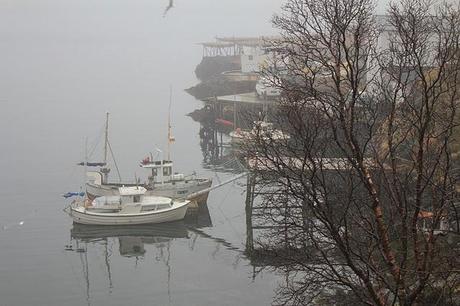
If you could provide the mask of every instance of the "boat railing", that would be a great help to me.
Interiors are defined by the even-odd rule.
[[[92,201],[89,199],[76,199],[72,201],[70,205],[73,208],[82,207],[89,208],[87,207],[92,207]]]
[[[71,214],[72,209],[74,209],[80,206],[82,201],[80,199],[76,199],[74,200],[68,205],[63,209],[63,211],[69,214]]]

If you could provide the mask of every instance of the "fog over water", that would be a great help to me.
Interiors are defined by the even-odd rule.
[[[123,171],[133,171],[129,163],[140,158],[139,153],[150,151],[153,143],[164,145],[170,84],[174,87],[173,122],[178,142],[174,149],[181,152],[190,147],[188,130],[181,138],[182,131],[189,128],[190,124],[184,114],[201,104],[181,91],[196,82],[193,71],[201,58],[201,48],[195,43],[212,40],[215,36],[238,35],[255,35],[273,33],[268,19],[280,5],[279,1],[204,1],[175,1],[175,7],[163,18],[163,12],[167,1],[53,1],[4,1],[0,2],[1,67],[0,78],[2,111],[1,117],[2,152],[10,158],[1,160],[2,169],[16,172],[18,164],[35,172],[47,170],[55,179],[62,180],[61,170],[82,157],[83,137],[95,135],[102,123],[106,110],[111,113],[111,139],[116,153],[127,157],[119,159]],[[14,176],[2,176],[2,185],[11,183]],[[49,183],[48,179],[33,183],[40,189]],[[31,159],[40,156],[40,162]]]
[[[124,179],[131,180],[136,176],[146,177],[137,164],[147,153],[158,147],[165,149],[170,84],[173,88],[172,123],[176,143],[171,147],[176,169],[186,173],[196,170],[201,175],[215,177],[214,172],[202,170],[203,157],[199,144],[199,124],[184,115],[203,105],[182,90],[196,84],[194,69],[201,59],[202,49],[195,43],[212,40],[217,36],[242,36],[267,35],[274,33],[268,19],[279,9],[280,1],[206,0],[176,0],[174,8],[162,17],[168,1],[119,1],[2,0],[0,4],[0,170],[0,200],[2,207],[0,219],[0,305],[267,305],[271,301],[278,277],[267,272],[252,279],[252,268],[242,254],[245,236],[244,221],[244,189],[236,183],[211,193],[208,202],[211,224],[201,229],[203,235],[180,228],[180,234],[162,242],[134,239],[147,252],[138,258],[121,256],[125,243],[116,237],[83,245],[87,253],[67,252],[63,247],[70,242],[71,219],[61,211],[67,203],[60,194],[78,190],[82,184],[83,170],[74,165],[84,157],[84,138],[88,136],[90,148],[101,134],[105,113],[110,112],[110,140]],[[105,242],[109,251],[110,274],[107,268]],[[92,160],[100,159],[100,146]],[[222,238],[227,244],[217,241],[212,237]]]

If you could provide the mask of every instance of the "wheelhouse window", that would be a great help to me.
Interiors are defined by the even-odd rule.
[[[171,167],[164,167],[163,170],[163,176],[167,176],[171,175]]]

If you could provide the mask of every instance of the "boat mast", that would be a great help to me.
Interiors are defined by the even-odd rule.
[[[88,156],[88,148],[87,150],[88,144],[88,139],[89,138],[85,137],[85,151],[84,168],[84,184],[88,183],[87,182],[87,177],[88,179],[87,172]]]
[[[167,160],[169,161],[171,160],[170,155],[170,148],[171,144],[174,140],[174,137],[172,136],[171,129],[171,115],[172,97],[172,87],[170,84],[170,97],[169,101],[168,118],[168,130],[167,149]]]
[[[104,158],[103,162],[106,164],[107,163],[107,159],[108,137],[108,126],[109,114],[107,111],[106,116],[105,132],[105,136],[104,153]]]
[[[108,183],[108,175],[110,171],[110,168],[107,167],[107,162],[108,148],[111,148],[108,146],[110,146],[108,138],[109,122],[109,112],[106,113],[105,133],[104,153],[104,161],[103,159],[104,166],[100,169],[104,176],[103,181],[103,183]]]

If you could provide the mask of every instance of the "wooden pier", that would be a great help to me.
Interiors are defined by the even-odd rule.
[[[248,92],[250,93],[245,93],[230,95],[220,96],[204,99],[202,100],[208,103],[213,103],[234,104],[232,103],[245,104],[274,105],[278,103],[278,101],[274,99],[263,99],[262,97],[258,97],[255,92]]]

